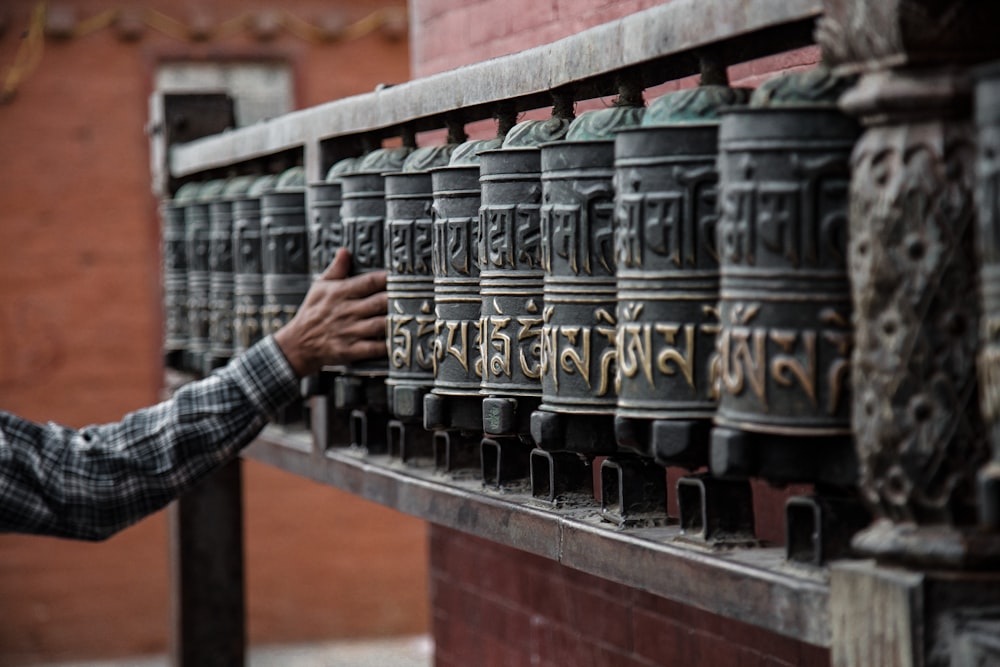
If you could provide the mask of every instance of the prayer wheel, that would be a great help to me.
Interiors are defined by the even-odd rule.
[[[452,165],[431,170],[433,193],[432,262],[436,324],[433,352],[434,390],[424,398],[424,424],[427,429],[449,429],[478,434],[482,433],[482,407],[480,387],[483,372],[480,351],[480,325],[481,305],[479,287],[478,243],[477,238],[480,201],[479,165],[474,163]]]
[[[433,384],[433,348],[435,324],[434,305],[434,283],[431,258],[433,188],[429,168],[446,165],[454,145],[418,148],[405,161],[400,172],[385,174],[386,240],[385,244],[388,302],[387,332],[389,347],[388,377],[386,381],[389,410],[399,423],[422,426],[423,398]],[[399,426],[400,441],[396,443],[401,454],[413,453],[416,438],[427,443],[420,450],[430,450],[430,435],[420,429],[405,429]]]
[[[254,176],[239,176],[227,180],[219,198],[210,205],[210,249],[209,253],[210,275],[210,338],[209,365],[213,367],[224,365],[234,353],[234,321],[235,317],[234,286],[233,239],[234,235],[233,214],[234,201],[244,196],[255,180]]]
[[[189,335],[187,291],[187,258],[185,232],[185,218],[187,208],[197,197],[201,184],[192,182],[181,186],[172,199],[165,201],[160,207],[162,223],[163,255],[163,276],[165,329],[164,334],[164,350],[170,366],[180,368],[184,366],[182,355],[187,350]]]
[[[226,181],[216,178],[203,184],[195,201],[187,207],[185,215],[185,236],[188,271],[188,348],[191,359],[191,369],[199,373],[205,372],[211,342],[210,333],[211,312],[210,291],[211,278],[210,255],[211,242],[210,231],[210,205],[220,197]]]
[[[264,295],[262,312],[264,336],[275,333],[293,317],[307,292],[311,281],[308,263],[308,241],[306,229],[304,168],[292,167],[280,174],[272,191],[262,194],[260,207],[261,219],[262,264]]]
[[[565,450],[585,454],[611,453],[616,450],[613,421],[616,404],[616,297],[613,212],[614,133],[639,123],[643,113],[642,107],[617,107],[583,114],[571,123],[565,140],[541,145],[542,193],[541,220],[541,262],[544,273],[541,361],[542,404],[531,416],[531,433],[538,447],[547,450]]]
[[[717,218],[716,210],[718,109],[747,102],[749,91],[720,85],[707,85],[664,95],[650,104],[640,126],[619,131],[615,139],[617,298],[617,353],[619,380],[615,429],[618,444],[665,463],[698,467],[707,463],[709,431],[717,403],[712,368],[718,322],[719,270],[715,238]]]
[[[711,443],[712,473],[726,477],[758,475],[776,482],[805,481],[854,482],[856,471],[850,420],[851,298],[847,273],[849,159],[860,129],[835,106],[844,82],[822,68],[773,79],[756,90],[748,107],[725,109],[719,132],[719,198],[718,249],[721,273],[716,367],[720,398]]]
[[[410,146],[390,149],[378,149],[358,158],[354,169],[340,175],[341,189],[341,223],[343,227],[343,245],[352,253],[352,274],[383,270],[385,266],[385,218],[386,214],[384,174],[399,171],[405,159],[413,150]],[[373,452],[385,450],[387,446],[386,433],[388,410],[385,381],[388,371],[388,359],[351,363],[334,380],[334,409],[350,415],[350,444]]]
[[[542,193],[540,144],[558,140],[565,136],[570,120],[555,118],[546,121],[530,120],[516,125],[508,132],[500,149],[484,151],[480,155],[481,206],[479,215],[478,254],[480,268],[483,372],[482,381],[484,431],[490,436],[530,435],[530,415],[541,403],[541,346],[544,272],[541,263],[541,231],[540,214]]]
[[[323,180],[310,185],[308,191],[309,226],[308,231],[310,253],[309,258],[310,273],[314,279],[320,276],[332,261],[337,249],[344,246],[344,232],[341,217],[342,191],[340,176],[352,170],[356,165],[356,158],[347,158],[336,163],[329,169]]]
[[[262,311],[264,304],[263,269],[263,251],[261,237],[261,196],[274,190],[278,177],[274,175],[264,175],[254,179],[247,191],[233,200],[233,263],[234,285],[234,353],[241,353],[260,340],[263,336],[264,327]]]

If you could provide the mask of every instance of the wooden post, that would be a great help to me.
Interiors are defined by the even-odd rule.
[[[171,666],[176,667],[232,667],[245,664],[245,622],[241,461],[237,459],[215,472],[169,507],[172,586],[171,599],[172,615]]]

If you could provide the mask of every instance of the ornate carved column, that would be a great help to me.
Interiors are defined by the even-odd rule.
[[[964,567],[983,565],[998,552],[995,539],[976,530],[975,477],[989,453],[977,397],[976,363],[980,310],[977,290],[974,199],[974,142],[969,65],[998,52],[990,29],[1000,17],[1000,7],[994,3],[930,0],[827,0],[818,35],[827,63],[861,75],[856,86],[843,96],[840,106],[863,122],[867,129],[854,150],[850,202],[849,259],[855,315],[856,346],[852,361],[853,422],[859,456],[861,492],[879,519],[854,539],[855,550],[878,559],[927,566]]]
[[[973,620],[988,618],[1000,595],[1000,534],[984,526],[976,501],[976,475],[990,458],[986,422],[980,409],[976,369],[981,313],[978,285],[976,211],[974,200],[976,139],[971,118],[971,66],[1000,56],[1000,44],[993,35],[1000,16],[1000,3],[969,0],[824,0],[825,13],[817,34],[827,64],[861,75],[856,85],[841,98],[841,107],[861,120],[866,128],[853,153],[848,256],[854,306],[855,350],[852,358],[853,426],[860,467],[859,489],[878,519],[853,539],[854,550],[876,561],[845,561],[831,566],[832,663],[837,667],[859,667],[876,664],[943,665],[971,664],[978,646],[969,632]]]

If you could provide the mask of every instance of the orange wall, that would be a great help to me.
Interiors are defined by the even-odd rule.
[[[282,30],[272,41],[259,42],[243,30],[195,45],[148,28],[136,42],[121,41],[111,25],[67,40],[46,39],[39,65],[20,82],[15,98],[0,106],[0,408],[37,420],[52,420],[75,426],[118,419],[126,411],[155,402],[161,382],[159,229],[149,183],[146,105],[156,64],[167,59],[279,58],[294,66],[299,108],[371,89],[378,83],[407,79],[407,38],[389,39],[383,30],[337,43],[311,43]],[[348,635],[420,632],[426,628],[425,525],[361,500],[247,463],[249,596],[251,640],[263,643]],[[165,519],[159,514],[101,545],[18,536],[0,536],[0,665],[164,650],[169,630]],[[62,1],[48,4],[74,12],[78,22],[120,7],[155,9],[188,24],[196,10],[219,23],[265,4],[232,0]],[[0,77],[8,74],[37,1],[3,0],[0,7]],[[338,8],[349,23],[386,6],[402,7],[402,0],[360,1],[295,0],[280,4],[304,19]],[[386,586],[397,592],[398,609],[382,609],[374,599]],[[358,546],[408,557],[351,557]]]

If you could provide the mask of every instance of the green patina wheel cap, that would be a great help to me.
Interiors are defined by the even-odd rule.
[[[259,197],[264,194],[274,191],[277,183],[278,177],[275,175],[265,175],[256,178],[247,192],[249,198]]]
[[[200,203],[210,203],[220,198],[225,187],[227,181],[223,179],[214,179],[205,183],[198,194],[197,201]]]
[[[532,120],[524,121],[513,126],[508,132],[503,142],[502,148],[533,147],[550,142],[564,139],[571,124],[571,119],[561,118],[551,118],[546,120]]]
[[[181,186],[174,195],[172,202],[175,205],[185,205],[197,201],[203,184],[202,182],[190,182]]]
[[[719,123],[719,110],[726,107],[745,105],[750,98],[753,89],[714,85],[706,85],[693,88],[667,93],[654,100],[648,107],[641,122],[641,126],[648,127],[669,126],[691,124]]]
[[[377,149],[358,158],[357,170],[353,173],[368,172],[389,172],[400,171],[406,158],[414,149],[406,146]]]
[[[352,157],[340,160],[332,165],[325,175],[324,182],[337,182],[343,174],[351,173],[357,170],[360,158]]]
[[[585,112],[573,121],[567,130],[566,141],[605,140],[612,140],[617,132],[623,129],[639,125],[646,109],[642,107],[629,107],[623,106]]]
[[[404,161],[400,171],[409,173],[416,172],[421,172],[433,168],[447,165],[451,155],[458,144],[444,144],[446,145],[431,146],[416,148],[408,155]]]
[[[276,192],[304,191],[306,185],[305,170],[303,166],[295,166],[285,170],[279,175],[275,187]]]
[[[451,154],[449,162],[449,166],[472,166],[480,164],[480,152],[493,149],[498,148],[502,145],[502,140],[498,138],[484,140],[473,140],[465,142],[455,147]]]
[[[222,195],[223,199],[230,200],[245,197],[256,179],[256,176],[239,176],[231,178],[226,182]]]
[[[811,70],[787,73],[767,81],[755,90],[750,101],[750,107],[835,107],[840,97],[853,83],[853,77],[836,75],[828,68],[821,65]]]

